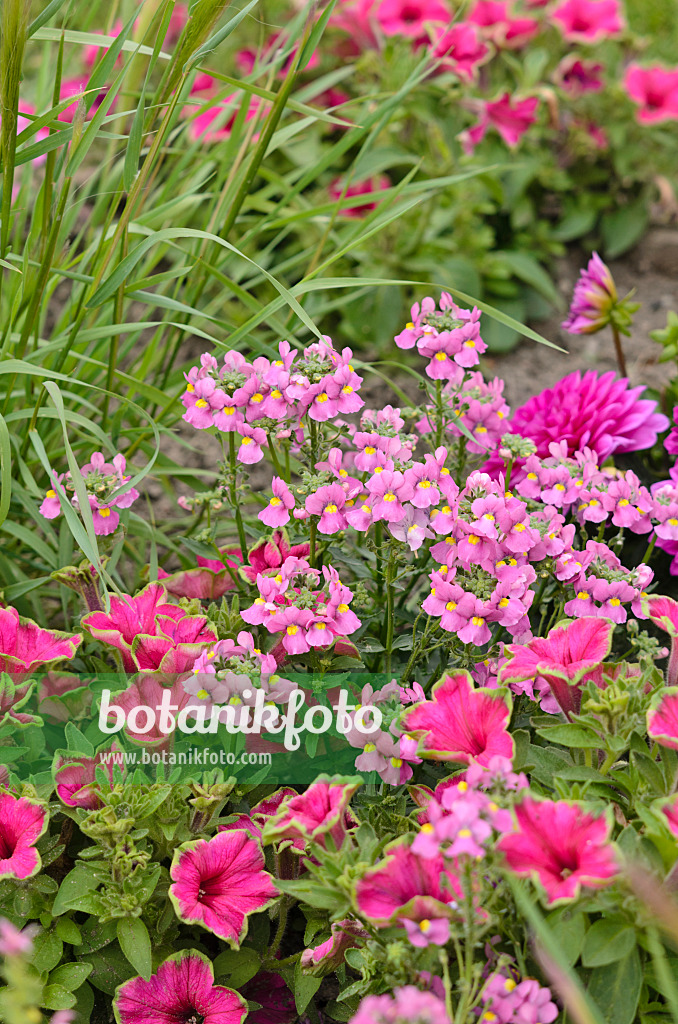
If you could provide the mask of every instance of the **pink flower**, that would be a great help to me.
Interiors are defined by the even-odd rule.
[[[10,921],[4,918],[0,918],[0,955],[5,957],[21,955],[30,953],[33,947],[33,939],[39,931],[38,925],[28,925],[22,930],[17,929]]]
[[[240,108],[244,104],[248,105],[245,120],[246,124],[258,117],[261,111],[269,106],[257,96],[248,97],[240,93],[235,93],[194,115],[193,108],[187,108],[186,112],[189,118],[188,127],[191,138],[195,141],[199,140],[205,144],[215,143],[230,138],[233,127]],[[252,141],[256,141],[259,134],[255,134]]]
[[[603,618],[582,617],[562,627],[551,630],[547,638],[534,638],[526,644],[511,644],[503,652],[511,658],[501,670],[502,682],[512,684],[516,691],[530,692],[522,683],[539,684],[542,698],[551,692],[568,718],[574,713],[579,713],[582,689],[588,680],[601,681],[601,665],[610,651],[614,626]]]
[[[322,976],[331,973],[344,963],[346,950],[359,945],[358,939],[368,939],[368,933],[357,921],[349,919],[331,923],[331,933],[328,939],[316,947],[306,949],[301,953],[300,963],[303,971],[317,976]]]
[[[186,717],[196,717],[202,705],[201,701],[190,695],[179,680],[175,679],[170,687],[162,685],[155,673],[144,674],[140,673],[137,681],[118,694],[110,702],[109,716],[117,718],[116,707],[123,710],[128,721],[131,712],[138,708],[150,708],[155,718],[149,720],[150,716],[144,712],[133,719],[133,726],[125,725],[125,734],[134,743],[149,749],[160,750],[168,749],[172,738],[172,732],[165,732],[161,727],[163,723],[160,709],[165,699],[174,707],[176,716],[186,711]],[[194,713],[188,709],[196,709]]]
[[[432,691],[432,698],[405,710],[401,722],[402,731],[422,737],[419,752],[422,757],[445,761],[455,761],[468,764],[477,759],[480,764],[487,764],[495,754],[513,758],[513,739],[507,730],[511,707],[509,699],[500,691],[474,689],[469,673],[459,671],[454,675],[447,675],[437,682]]]
[[[41,866],[41,857],[34,845],[47,828],[49,817],[47,810],[43,805],[24,797],[17,797],[9,792],[0,793],[0,878],[26,879],[37,873]]]
[[[566,57],[560,62],[553,75],[554,80],[566,92],[571,96],[579,96],[587,92],[599,92],[603,87],[603,81],[601,75],[603,68],[602,64],[582,59],[575,54]]]
[[[563,36],[568,42],[598,43],[603,39],[620,33],[625,28],[618,0],[566,0],[552,11],[550,17],[557,22]]]
[[[498,847],[505,855],[507,866],[518,875],[525,876],[535,875],[545,890],[549,905],[577,897],[581,887],[598,888],[607,885],[618,870],[614,849],[609,841],[611,826],[607,816],[597,817],[576,804],[565,801],[536,800],[532,797],[527,797],[516,807],[517,831],[500,839]]]
[[[632,63],[627,69],[624,78],[623,85],[632,101],[637,104],[639,108],[636,113],[637,120],[643,124],[657,123],[665,121],[678,119],[678,68],[667,69],[659,65],[644,67]]]
[[[517,1021],[523,1024],[537,1020],[543,1024],[551,1024],[559,1014],[558,1006],[552,1001],[550,989],[542,986],[534,979],[526,978],[517,983],[514,977],[509,974],[507,968],[507,973],[500,971],[493,973],[484,986],[481,996],[485,1012],[482,1019],[500,1024],[512,1024]]]
[[[356,906],[360,915],[379,927],[384,927],[401,920],[416,921],[456,917],[457,903],[462,890],[458,877],[451,869],[448,862],[441,855],[425,858],[415,854],[406,839],[400,838],[386,848],[386,858],[367,870],[356,886],[355,897]]]
[[[87,493],[87,498],[93,520],[94,530],[97,535],[109,535],[117,529],[120,519],[117,509],[127,509],[138,499],[139,493],[136,489],[128,486],[131,476],[125,475],[126,461],[123,455],[118,452],[109,464],[101,452],[94,452],[89,463],[82,466],[80,470]],[[61,513],[61,504],[57,495],[57,490],[67,499],[66,490],[71,492],[75,491],[70,472],[60,476],[53,474],[54,488],[47,491],[45,498],[40,507],[40,512],[45,518],[52,519]],[[79,509],[79,498],[74,492],[70,500],[74,508]]]
[[[678,795],[675,795],[661,806],[661,812],[666,817],[668,826],[673,835],[678,837]]]
[[[523,46],[539,32],[539,22],[534,19],[526,18],[514,18],[510,11],[510,6],[507,0],[477,0],[469,15],[469,21],[480,27],[485,37],[489,39],[498,47],[519,48]]]
[[[239,547],[227,547],[222,550],[223,559],[208,559],[202,556],[197,556],[198,567],[174,572],[170,574],[161,569],[158,570],[158,579],[169,593],[174,597],[215,601],[237,586],[227,566],[235,573],[242,562],[242,558]]]
[[[407,986],[394,990],[393,995],[369,996],[363,999],[358,1008],[356,1015],[351,1018],[351,1024],[416,1024],[450,1024],[444,1002],[431,992],[423,992],[413,986]]]
[[[678,686],[666,687],[661,691],[658,703],[648,711],[647,718],[648,735],[653,741],[671,749],[678,750]]]
[[[339,483],[322,486],[306,498],[305,504],[306,512],[319,517],[318,531],[323,534],[332,534],[347,528],[348,524],[343,511],[346,501],[346,494]]]
[[[258,518],[266,525],[272,528],[284,526],[290,519],[289,511],[295,507],[295,499],[285,481],[279,477],[273,477],[272,482],[273,497],[269,501],[269,505],[258,514]]]
[[[376,19],[385,36],[399,35],[411,38],[417,41],[427,40],[427,25],[437,22],[448,23],[450,19],[450,12],[447,6],[439,0],[381,0],[376,10]]]
[[[96,767],[101,764],[111,784],[113,780],[114,761],[110,754],[117,749],[113,746],[104,751],[98,751],[94,757],[71,755],[64,752],[58,753],[54,760],[53,773],[57,795],[67,807],[81,807],[89,810],[98,809],[104,805],[99,795],[99,786],[96,780]]]
[[[264,869],[264,858],[259,842],[243,830],[230,830],[217,833],[212,839],[184,843],[175,851],[170,873],[173,882],[168,892],[179,918],[189,924],[199,924],[237,949],[247,933],[248,915],[265,909],[277,898],[278,892],[270,876]]]
[[[82,635],[42,629],[33,620],[21,618],[13,607],[4,608],[0,607],[0,672],[7,672],[15,682],[19,682],[29,675],[39,666],[73,658],[82,639]]]
[[[391,180],[385,175],[381,174],[350,184],[344,190],[344,184],[340,178],[336,178],[330,185],[328,190],[332,201],[342,202],[342,206],[339,212],[342,217],[359,218],[376,209],[378,204],[376,198],[351,207],[347,207],[343,205],[347,197],[377,196],[381,192],[391,187]]]
[[[443,26],[437,29],[434,38],[432,54],[435,58],[441,60],[440,70],[449,70],[463,80],[470,81],[475,77],[477,67],[486,60],[490,52],[490,48],[478,38],[477,27],[467,22],[458,22],[449,27]]]
[[[629,388],[626,378],[617,379],[614,372],[610,371],[600,376],[593,369],[582,375],[580,370],[568,375],[551,388],[545,389],[516,410],[505,431],[527,437],[537,445],[537,457],[548,458],[550,443],[566,441],[567,455],[571,455],[587,447],[593,450],[602,464],[612,453],[644,450],[653,446],[658,435],[668,427],[667,417],[657,411],[657,402],[640,398],[643,387]],[[499,466],[494,456],[485,467],[485,472]]]
[[[126,595],[111,597],[109,612],[93,612],[82,618],[82,625],[92,637],[120,651],[125,672],[138,672],[181,673],[192,667],[195,660],[206,646],[216,641],[216,636],[204,616],[189,616],[177,605],[168,603],[165,588],[159,583],[151,583],[133,597]]]
[[[247,1013],[247,1003],[235,992],[222,986],[215,985],[212,965],[204,955],[194,950],[183,950],[165,960],[148,981],[136,976],[116,988],[113,1007],[117,1024],[169,1024],[173,1022],[199,1021],[203,1024],[241,1024]]]
[[[536,112],[539,102],[538,96],[513,102],[508,91],[497,100],[485,103],[481,119],[478,124],[467,131],[463,137],[464,150],[470,154],[484,137],[490,127],[494,127],[508,146],[513,149],[536,119]]]
[[[615,284],[610,271],[595,251],[587,267],[582,270],[574,291],[573,298],[568,317],[562,324],[563,328],[573,334],[587,334],[597,332],[609,323],[611,312],[617,304],[618,296]]]
[[[361,779],[345,779],[321,776],[301,794],[286,798],[275,815],[263,827],[263,845],[273,842],[277,844],[283,841],[299,852],[312,842],[324,845],[326,835],[330,834],[336,847],[341,847],[345,839],[349,820],[348,805],[353,795],[362,783]]]
[[[415,923],[405,918],[403,922],[410,944],[418,948],[425,948],[430,945],[445,946],[450,938],[450,925],[447,919],[441,918],[439,919],[425,919]]]

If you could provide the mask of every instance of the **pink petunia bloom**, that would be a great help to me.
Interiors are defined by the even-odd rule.
[[[17,797],[9,792],[0,793],[0,878],[26,879],[37,873],[41,866],[40,854],[34,845],[47,828],[49,817],[47,809],[41,804],[24,797]]]
[[[658,703],[647,712],[647,723],[648,735],[654,742],[671,749],[678,750],[678,687],[672,686],[662,689]]]
[[[610,841],[610,822],[606,815],[597,817],[576,804],[565,801],[536,800],[528,795],[516,808],[517,831],[500,839],[498,849],[504,854],[508,868],[520,876],[536,876],[545,891],[549,905],[576,898],[582,886],[590,888],[599,888],[608,884],[618,871],[616,856]]]
[[[314,842],[325,846],[325,836],[329,835],[337,848],[342,847],[350,820],[348,806],[353,795],[362,783],[362,779],[345,779],[320,776],[303,793],[285,799],[276,814],[263,827],[263,844],[284,842],[298,852],[303,851],[307,844]]]
[[[508,0],[477,0],[469,14],[468,20],[480,28],[485,38],[489,39],[495,46],[516,49],[522,47],[539,32],[539,22],[530,18],[515,18],[511,12]]]
[[[479,38],[477,26],[466,22],[458,22],[450,26],[442,26],[436,29],[432,50],[432,56],[440,61],[440,70],[450,71],[465,81],[470,81],[475,77],[477,68],[488,59],[490,48]]]
[[[500,691],[474,689],[469,673],[460,671],[453,675],[447,675],[437,682],[432,691],[432,698],[405,710],[400,722],[403,731],[421,738],[419,753],[424,758],[446,761],[454,761],[469,764],[476,759],[481,764],[487,764],[494,755],[513,758],[513,741],[508,729],[511,707],[509,698]]]
[[[0,608],[0,672],[8,673],[14,682],[20,682],[33,672],[37,666],[73,658],[82,639],[82,635],[43,629],[32,620],[21,618],[13,607]]]
[[[328,190],[331,200],[342,203],[339,213],[343,217],[359,218],[376,209],[378,204],[378,193],[391,187],[391,180],[385,175],[381,174],[350,184],[345,188],[344,184],[340,178],[335,179],[330,185]],[[347,197],[377,196],[377,198],[349,207],[343,205]]]
[[[331,933],[329,938],[314,948],[306,948],[301,955],[300,962],[303,972],[317,976],[322,976],[331,973],[344,963],[346,950],[358,946],[359,940],[368,938],[368,933],[357,920],[349,919],[331,923]]]
[[[125,672],[181,673],[188,670],[202,651],[217,639],[204,616],[188,616],[183,608],[167,602],[167,593],[161,583],[151,583],[133,597],[126,595],[111,597],[110,612],[99,611],[88,614],[82,620],[82,626],[93,638],[120,651]]]
[[[181,1022],[199,1021],[203,1024],[241,1024],[247,1014],[247,1003],[235,992],[222,986],[215,985],[212,964],[204,955],[194,950],[183,950],[165,960],[147,982],[141,977],[135,977],[125,982],[116,989],[112,1007],[118,1024],[177,1024]]]
[[[673,835],[678,838],[678,795],[675,795],[661,806],[661,812],[665,817],[669,828]]]
[[[564,38],[569,42],[595,44],[606,38],[619,34],[624,29],[624,22],[620,8],[619,0],[566,0],[551,12],[550,17],[556,22]]]
[[[532,686],[538,685],[542,700],[551,693],[567,717],[579,713],[583,686],[590,680],[601,683],[601,666],[610,651],[614,626],[603,618],[583,617],[561,627],[551,630],[547,638],[534,638],[526,644],[511,644],[503,650],[510,660],[502,667],[500,679],[518,692],[527,692],[533,697]]]
[[[564,58],[559,64],[554,73],[553,78],[558,85],[573,98],[588,92],[599,92],[603,87],[603,80],[601,76],[603,65],[599,63],[582,59],[574,53]]]
[[[427,31],[427,26],[435,22],[447,24],[450,19],[450,12],[447,6],[439,0],[381,0],[375,11],[376,20],[385,36],[398,35],[413,39],[419,42],[428,38]]]
[[[424,992],[413,986],[409,985],[395,990],[392,995],[368,996],[362,1000],[355,1015],[351,1019],[351,1024],[409,1024],[414,1021],[418,1024],[451,1024],[442,999],[432,992]]]
[[[87,75],[66,79],[61,82],[59,100],[61,102],[73,96],[73,102],[60,113],[59,120],[72,123],[74,119],[80,103],[80,99],[85,93],[84,100],[86,111],[86,116],[95,113],[106,95],[106,89],[99,90],[95,95],[87,90],[89,80]]]
[[[99,794],[99,786],[96,780],[96,767],[100,764],[112,784],[113,779],[114,761],[110,754],[117,749],[113,746],[105,750],[98,751],[94,757],[76,755],[72,756],[64,752],[58,753],[54,761],[53,772],[57,796],[67,807],[81,807],[89,810],[98,809],[104,805]]]
[[[215,601],[237,586],[233,576],[241,564],[242,558],[239,547],[229,547],[222,550],[223,559],[210,559],[197,555],[197,568],[176,571],[170,574],[159,568],[158,579],[173,597]]]
[[[271,574],[282,566],[286,559],[291,556],[304,559],[309,555],[310,546],[308,542],[290,546],[288,535],[284,529],[277,529],[268,537],[263,537],[248,551],[248,563],[241,568],[240,573],[251,583],[256,582],[257,574]]]
[[[184,843],[175,851],[170,873],[172,879],[169,894],[179,919],[190,924],[199,924],[237,949],[246,935],[249,914],[266,909],[279,895],[270,875],[264,869],[265,860],[259,842],[243,830],[230,830],[217,833],[212,839]]]
[[[360,915],[379,927],[385,927],[397,921],[417,921],[448,918],[456,916],[458,900],[462,891],[459,879],[442,855],[424,858],[414,853],[407,840],[398,839],[385,849],[386,857],[366,872],[357,884],[355,894],[356,906]]]
[[[536,112],[540,99],[536,97],[513,101],[508,91],[497,100],[486,102],[479,123],[463,134],[462,139],[465,151],[470,155],[485,136],[490,127],[494,127],[509,148],[515,148],[525,133],[536,120]]]
[[[242,104],[247,104],[247,112],[245,116],[245,123],[249,123],[266,111],[269,105],[256,96],[248,97],[244,94],[236,93],[205,109],[201,109],[196,115],[193,107],[187,108],[186,113],[188,119],[188,130],[193,141],[200,141],[204,144],[217,143],[230,138],[237,117]],[[254,134],[253,142],[257,140],[259,134]]]
[[[678,119],[678,68],[667,69],[659,65],[644,67],[634,63],[627,68],[623,82],[624,88],[631,99],[639,108],[636,112],[637,120],[642,124],[658,123]]]
[[[290,518],[289,511],[295,507],[295,500],[290,489],[281,477],[273,477],[271,487],[273,494],[267,507],[258,514],[258,518],[266,525],[272,528],[278,528],[288,523]]]
[[[118,720],[120,715],[117,709],[122,709],[127,723],[124,728],[125,734],[133,744],[149,749],[162,751],[169,748],[174,730],[171,718],[166,724],[161,709],[164,701],[168,701],[177,717],[183,713],[187,719],[199,717],[203,706],[200,700],[188,693],[181,682],[176,678],[170,687],[161,683],[156,673],[140,673],[136,681],[110,700],[109,717]],[[150,709],[153,717],[142,709]],[[132,725],[128,724],[132,715]]]

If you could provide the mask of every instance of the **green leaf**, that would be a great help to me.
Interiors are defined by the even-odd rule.
[[[53,903],[52,912],[53,916],[59,916],[72,908],[72,904],[80,898],[94,891],[101,883],[109,880],[108,873],[79,862],[63,880]]]
[[[587,925],[587,920],[584,914],[580,912],[575,913],[569,906],[555,910],[547,916],[546,921],[549,926],[557,936],[564,957],[571,966],[575,964],[580,956],[586,933]]]
[[[55,1010],[63,1010],[72,1008],[77,1001],[75,995],[60,985],[56,984],[51,984],[44,987],[42,998],[42,1006],[48,1009]]]
[[[0,415],[0,524],[4,522],[9,510],[12,490],[11,457],[10,435],[5,421]]]
[[[632,1024],[635,1018],[643,980],[642,969],[638,949],[634,948],[628,955],[612,964],[595,968],[591,975],[588,986],[588,994],[594,1000],[607,1024]]]
[[[51,972],[49,980],[50,985],[54,984],[59,985],[68,991],[73,992],[81,986],[92,971],[92,965],[87,963],[65,963]]]
[[[582,962],[585,967],[592,968],[604,966],[615,962],[627,956],[633,949],[635,945],[635,931],[625,919],[615,919],[605,918],[595,922],[588,931],[584,941],[582,953]]]
[[[549,742],[573,748],[586,748],[601,749],[602,740],[593,732],[579,725],[573,724],[563,724],[537,730],[537,734]]]
[[[52,930],[44,930],[34,939],[33,946],[32,961],[37,970],[41,973],[51,971],[58,963],[63,953],[63,943],[60,937]]]
[[[296,1009],[298,1014],[302,1015],[306,1009],[322,983],[322,978],[305,975],[302,972],[299,960],[295,966],[294,979],[294,992]]]
[[[150,937],[146,926],[140,918],[128,918],[120,918],[117,925],[117,935],[120,946],[126,958],[144,980],[148,980],[152,973],[152,961]]]
[[[73,945],[81,945],[83,940],[80,930],[74,921],[69,918],[61,917],[56,924],[56,932],[63,942]]]
[[[213,964],[215,978],[227,983],[229,987],[238,990],[259,972],[261,965],[261,958],[256,951],[248,947],[242,947],[238,950],[226,950],[217,957]]]

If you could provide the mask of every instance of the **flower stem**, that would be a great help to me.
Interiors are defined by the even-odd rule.
[[[617,361],[620,373],[623,377],[627,376],[627,372],[625,358],[621,342],[621,338],[619,330],[615,324],[610,324],[612,331]]]
[[[237,468],[236,461],[235,438],[234,432],[232,430],[229,434],[230,487],[230,497],[236,521],[243,564],[247,564],[248,559],[247,552],[247,544],[242,517],[238,503],[236,481]]]

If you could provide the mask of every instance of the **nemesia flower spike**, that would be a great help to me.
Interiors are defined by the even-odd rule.
[[[126,461],[122,454],[116,454],[109,464],[101,452],[93,452],[90,462],[80,468],[92,514],[95,533],[99,535],[109,535],[117,529],[120,519],[118,509],[127,509],[139,498],[139,491],[126,485],[131,481],[131,475],[125,475]],[[56,518],[62,511],[57,491],[77,509],[79,502],[70,472],[60,476],[54,475],[54,487],[48,490],[40,507],[40,513],[47,519]]]
[[[368,996],[361,1001],[356,1015],[351,1018],[351,1024],[451,1024],[444,1002],[436,995],[431,992],[425,992],[411,985],[395,989],[392,995]]]
[[[511,707],[510,698],[502,691],[475,689],[467,672],[460,671],[452,675],[446,675],[434,685],[430,699],[406,709],[402,715],[401,725],[402,731],[421,739],[418,752],[423,758],[444,761],[453,761],[470,764],[474,759],[485,766],[495,754],[512,759],[514,750],[513,741],[508,729]]]
[[[17,797],[7,791],[0,794],[0,879],[5,878],[26,879],[37,873],[41,866],[41,857],[34,845],[47,828],[49,818],[47,809],[41,804],[24,797]]]
[[[185,950],[168,958],[147,981],[140,977],[133,978],[117,987],[113,1002],[113,1008],[117,1024],[169,1024],[173,1022],[200,1022],[204,1024],[242,1024],[247,1012],[247,1003],[235,992],[222,986],[215,985],[212,965],[204,955],[194,950]]]
[[[264,869],[264,858],[259,842],[244,830],[226,830],[209,839],[185,843],[175,851],[170,873],[172,880],[168,893],[179,918],[189,924],[199,924],[237,949],[246,934],[249,914],[266,909],[278,897],[278,892],[269,874]]]
[[[576,898],[582,887],[599,888],[609,884],[618,871],[617,859],[610,841],[611,824],[607,815],[595,816],[577,804],[565,801],[538,800],[527,796],[516,808],[517,831],[500,839],[498,849],[504,853],[508,868],[520,876],[535,876],[544,888],[549,906]]]

